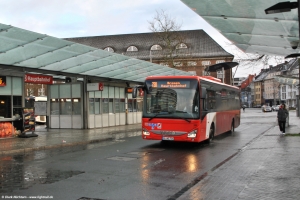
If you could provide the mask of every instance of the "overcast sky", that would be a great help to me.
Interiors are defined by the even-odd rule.
[[[133,33],[139,33],[150,32],[148,22],[152,20],[158,11],[164,10],[170,16],[179,24],[181,24],[181,30],[187,30],[202,29],[226,50],[234,55],[238,53],[232,44],[215,29],[208,24],[197,14],[179,0],[0,0],[0,23],[10,25],[24,29],[60,38],[105,35],[111,35]],[[246,76],[249,74],[257,73],[258,69],[246,69],[238,68],[235,76]]]

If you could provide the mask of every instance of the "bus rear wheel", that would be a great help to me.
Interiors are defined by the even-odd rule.
[[[209,137],[208,142],[211,143],[212,143],[212,142],[214,138],[214,127],[212,124],[209,131]]]
[[[234,127],[234,121],[232,121],[231,128],[230,132],[233,134],[235,130]]]

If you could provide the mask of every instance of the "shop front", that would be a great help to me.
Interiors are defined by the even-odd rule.
[[[132,98],[132,94],[127,91],[128,88],[117,85],[104,85],[107,83],[87,83],[86,85],[82,82],[73,82],[75,83],[54,84],[49,86],[48,100],[50,113],[49,118],[49,128],[69,128],[73,129],[98,128],[131,124],[141,123],[142,107],[142,100],[141,95],[137,98]],[[86,86],[86,92],[84,91]]]
[[[91,84],[87,84],[88,100],[88,128],[98,128],[112,126],[141,123],[142,106],[142,102],[138,99],[132,98],[131,92],[126,87],[114,86],[104,86],[104,83],[93,83]],[[103,87],[92,87],[96,84],[101,84]]]
[[[23,92],[24,84],[23,77],[11,76],[5,76],[1,75],[0,78],[0,137],[1,139],[14,137],[21,133],[21,131],[18,125],[18,119],[19,121],[21,114],[22,116],[22,106]]]

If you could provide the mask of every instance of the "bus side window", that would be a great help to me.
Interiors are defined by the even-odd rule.
[[[201,97],[200,104],[202,108],[200,108],[204,111],[207,111],[208,110],[207,105],[207,93],[206,88],[202,87],[202,92]]]

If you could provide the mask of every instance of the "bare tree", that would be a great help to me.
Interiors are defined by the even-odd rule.
[[[149,29],[153,32],[154,32],[160,43],[163,47],[163,50],[161,55],[160,55],[166,64],[170,67],[174,67],[176,64],[175,59],[178,60],[179,58],[184,56],[186,59],[188,55],[188,50],[186,49],[180,49],[176,48],[182,43],[184,43],[184,38],[180,32],[181,25],[178,24],[175,19],[171,18],[164,10],[159,11],[156,11],[156,14],[152,21],[148,21],[149,25],[150,25]]]
[[[252,68],[254,72],[258,70],[257,69],[265,68],[269,68],[271,64],[276,66],[277,65],[285,62],[285,61],[284,57],[280,56],[271,55],[257,54],[246,53],[242,51],[233,44],[225,41],[225,46],[230,52],[231,53],[235,55],[234,61],[239,63],[239,69],[248,69]]]

